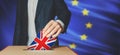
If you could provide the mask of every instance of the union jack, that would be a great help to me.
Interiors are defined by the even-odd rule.
[[[57,39],[55,38],[49,37],[51,38],[43,37],[43,34],[41,30],[41,32],[37,34],[37,36],[34,40],[30,45],[28,48],[28,49],[33,50],[50,50],[52,46],[54,46]]]

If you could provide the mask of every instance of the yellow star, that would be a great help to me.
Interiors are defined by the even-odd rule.
[[[87,39],[87,35],[85,34],[84,34],[80,36],[81,41],[82,40],[86,40]]]
[[[79,3],[77,0],[73,0],[72,3],[73,6],[78,6],[78,2]]]
[[[85,24],[87,26],[85,27],[89,29],[92,28],[92,23],[89,22]]]
[[[82,12],[82,13],[84,16],[88,16],[89,12],[87,9],[83,9]]]
[[[76,48],[76,44],[73,43],[68,46],[72,49],[75,49]]]

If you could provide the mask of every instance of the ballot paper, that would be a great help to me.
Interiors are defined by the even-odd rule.
[[[34,40],[30,45],[29,47],[28,45],[28,49],[31,50],[50,50],[54,45],[55,47],[55,43],[57,39],[52,37],[52,36],[48,38],[45,36],[44,38],[43,35],[42,31],[38,33],[36,38]]]

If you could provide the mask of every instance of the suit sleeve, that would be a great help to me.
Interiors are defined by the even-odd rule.
[[[67,5],[65,4],[64,0],[55,0],[55,8],[56,14],[58,18],[57,19],[61,20],[64,24],[64,31],[62,33],[66,32],[70,19],[71,14],[69,10],[68,9]]]
[[[15,28],[13,41],[13,45],[27,45],[28,35],[27,36],[28,32],[28,26],[27,28],[28,23],[28,21],[27,17],[28,19],[27,14],[27,0],[18,0],[17,3],[17,5],[16,10],[17,8],[16,13],[16,21]]]

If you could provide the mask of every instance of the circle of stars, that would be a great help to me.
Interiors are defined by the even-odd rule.
[[[89,16],[90,11],[88,9],[84,8],[85,9],[81,9],[83,10],[81,11],[83,16],[86,16],[84,17]],[[93,24],[91,22],[87,22],[86,24],[85,22],[85,26],[87,29],[91,29],[93,26]],[[88,39],[88,38],[87,34],[84,34],[80,35],[80,40],[83,40],[84,41]],[[72,5],[73,6],[78,6],[79,2],[78,0],[73,0],[71,1]],[[72,49],[74,49],[78,46],[74,43],[73,43],[68,46]]]

